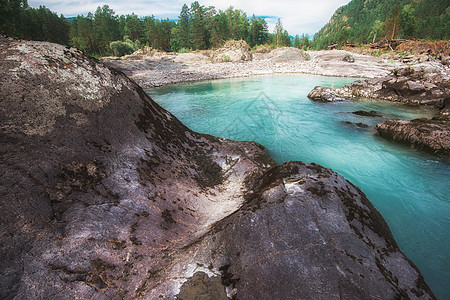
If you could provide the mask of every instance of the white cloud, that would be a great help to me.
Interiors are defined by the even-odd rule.
[[[234,8],[241,9],[250,15],[254,14],[258,16],[268,16],[274,18],[266,19],[269,24],[270,30],[272,31],[277,18],[281,18],[285,29],[292,35],[306,33],[312,35],[328,22],[335,10],[339,7],[349,2],[350,0],[245,0],[200,0],[200,4],[207,6],[211,5],[223,10],[230,6],[234,6]],[[106,4],[110,6],[118,15],[134,13],[140,16],[154,15],[158,18],[167,18],[176,19],[184,3],[189,4],[194,1],[178,0],[167,1],[155,0],[129,1],[117,0],[104,1],[96,0],[89,0],[79,1],[71,0],[67,1],[61,0],[29,0],[28,4],[33,7],[37,7],[43,5],[59,14],[63,14],[66,16],[75,16],[79,14],[85,14],[89,12],[94,12],[97,7]]]

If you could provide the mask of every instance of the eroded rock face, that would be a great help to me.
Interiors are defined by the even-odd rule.
[[[94,59],[83,56],[75,50],[49,43],[20,41],[0,36],[1,143],[0,180],[2,185],[0,226],[0,299],[168,299],[211,296],[220,299],[235,297],[239,299],[323,298],[383,298],[404,297],[429,299],[434,298],[418,271],[398,249],[386,224],[360,191],[335,173],[319,166],[292,162],[278,168],[256,143],[235,142],[193,132],[151,100],[140,87],[121,73],[108,68]]]
[[[224,47],[216,50],[211,54],[211,58],[212,62],[237,62],[252,61],[252,55],[250,47],[245,41],[241,40],[239,41],[231,40],[225,43]]]
[[[450,121],[444,120],[417,119],[412,121],[396,120],[389,120],[377,125],[377,132],[383,137],[390,140],[409,145],[413,148],[424,150],[436,155],[449,156],[450,154]]]

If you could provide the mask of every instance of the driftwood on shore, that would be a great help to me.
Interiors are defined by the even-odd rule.
[[[392,50],[394,49],[401,44],[405,42],[406,42],[410,41],[406,39],[393,39],[389,40],[385,39],[378,42],[368,44],[369,47],[373,49],[388,49],[388,48]]]
[[[372,43],[367,44],[370,48],[375,49],[388,49],[388,48],[392,50],[394,49],[402,43],[410,41],[411,40],[403,39],[397,39],[387,40],[385,39],[380,41]],[[350,42],[346,41],[342,41],[344,42],[341,42],[341,45],[345,47],[349,47],[353,48],[356,47],[361,46],[364,44]],[[328,46],[329,49],[336,49],[338,45],[338,43],[333,43]]]

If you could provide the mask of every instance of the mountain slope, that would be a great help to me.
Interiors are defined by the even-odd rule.
[[[339,8],[334,14],[329,22],[314,36],[313,45],[316,48],[325,48],[329,45],[335,43],[339,44],[343,41],[361,43],[368,43],[382,39],[403,38],[414,38],[440,40],[446,40],[450,38],[450,6],[447,0],[353,0],[346,5]]]

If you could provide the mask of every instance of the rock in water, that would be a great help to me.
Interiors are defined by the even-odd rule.
[[[412,121],[396,120],[389,120],[377,125],[377,132],[383,137],[390,140],[409,145],[413,148],[424,150],[436,155],[449,156],[450,154],[450,121],[446,120],[439,120],[417,119]]]
[[[329,102],[340,101],[344,100],[344,98],[340,97],[333,89],[325,87],[317,86],[306,96],[313,101],[325,102]]]
[[[247,299],[328,298],[433,298],[420,273],[399,250],[385,222],[360,191],[334,172],[319,166],[292,162],[278,167],[256,143],[230,141],[192,132],[148,97],[139,86],[122,74],[75,50],[44,42],[19,41],[1,36],[0,40],[1,134],[1,222],[0,299],[165,299],[207,297]]]

